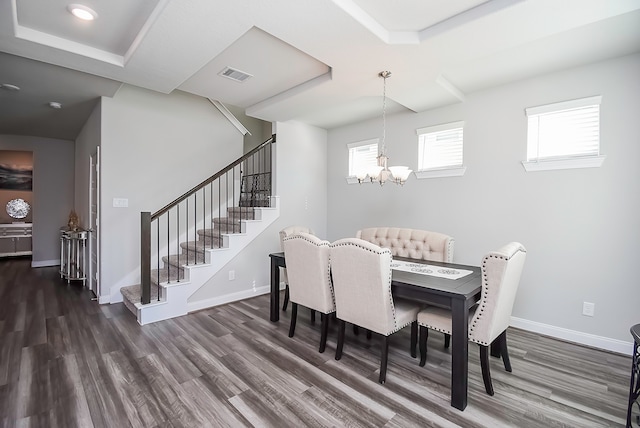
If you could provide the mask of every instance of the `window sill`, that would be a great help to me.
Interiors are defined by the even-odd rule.
[[[435,169],[416,171],[414,173],[418,179],[437,178],[448,177],[463,176],[467,168],[463,166],[461,167],[445,168],[439,169]]]
[[[522,161],[522,164],[526,172],[530,172],[565,169],[588,168],[597,168],[601,166],[606,157],[607,156],[589,156],[591,157],[571,158],[557,159],[553,160],[533,161]]]

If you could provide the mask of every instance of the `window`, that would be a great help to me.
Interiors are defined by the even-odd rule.
[[[599,121],[601,96],[586,98],[540,106],[525,109],[528,120],[527,143],[527,160],[522,163],[527,171],[574,168],[593,167],[600,166],[604,158],[600,154],[600,144]]]
[[[419,178],[427,178],[451,176],[460,176],[464,174],[465,168],[463,165],[463,130],[464,122],[454,122],[445,124],[418,129],[416,131],[418,138],[418,170],[415,175]]]
[[[349,152],[349,176],[346,180],[350,183],[358,183],[357,176],[359,172],[366,172],[377,165],[378,147],[378,139],[374,139],[353,143],[347,145]]]

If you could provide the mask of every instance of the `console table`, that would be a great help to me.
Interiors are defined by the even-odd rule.
[[[61,254],[60,267],[60,272],[61,278],[65,278],[68,283],[72,280],[81,280],[85,286],[86,280],[86,243],[88,231],[84,230],[69,230],[63,227],[60,231]]]
[[[32,223],[9,223],[7,224],[0,224],[0,257],[14,256],[31,255],[32,253]]]

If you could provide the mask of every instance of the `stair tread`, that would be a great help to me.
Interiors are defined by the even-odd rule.
[[[155,269],[151,270],[151,279],[152,289],[155,285],[184,279],[184,269],[179,269],[174,267],[173,269],[168,269],[164,268],[159,270]]]
[[[169,264],[177,268],[182,269],[182,266],[186,265],[190,265],[199,264],[205,263],[205,258],[203,252],[196,252],[194,257],[194,252],[189,251],[186,253],[182,253],[178,255],[163,256],[162,260],[165,264]]]
[[[198,231],[197,229],[197,234],[202,237],[210,237],[219,238],[224,234],[228,234],[241,233],[241,231],[240,230],[236,231],[225,231],[218,229],[199,229]]]
[[[122,294],[124,299],[133,304],[141,302],[142,292],[142,288],[141,284],[131,285],[133,286],[122,287],[120,290]],[[158,291],[157,286],[152,285],[150,292],[152,302],[158,299]]]

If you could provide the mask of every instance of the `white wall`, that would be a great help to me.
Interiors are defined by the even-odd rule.
[[[55,265],[60,263],[60,228],[67,224],[70,211],[74,208],[74,141],[27,136],[0,135],[0,150],[15,150],[32,151],[34,164],[33,177],[33,229],[32,246],[33,250],[32,265],[36,267],[41,266]]]
[[[358,229],[370,226],[402,226],[438,231],[455,236],[455,262],[478,265],[485,253],[510,241],[521,241],[529,251],[513,314],[530,326],[540,323],[558,333],[565,329],[583,338],[590,336],[631,343],[629,328],[640,321],[638,306],[640,291],[636,268],[638,262],[640,234],[640,145],[637,140],[640,133],[640,55],[633,55],[584,67],[551,74],[468,95],[464,103],[421,113],[402,113],[387,118],[387,147],[391,165],[403,164],[417,169],[417,128],[455,121],[465,120],[464,162],[468,169],[464,177],[417,180],[413,175],[405,186],[348,185],[344,179],[348,170],[347,143],[378,137],[381,133],[381,119],[330,130],[328,148],[328,232],[331,240],[354,235]],[[607,158],[601,168],[526,173],[520,163],[526,156],[526,107],[584,97],[602,94],[601,117],[601,151]],[[582,301],[595,302],[595,317],[581,316]]]
[[[166,95],[126,85],[112,98],[102,98],[101,174],[101,290],[117,299],[120,287],[140,283],[140,211],[155,212],[242,155],[243,135],[237,131],[208,100],[177,91]],[[128,208],[113,208],[113,198],[128,198]]]
[[[255,288],[268,287],[270,283],[270,264],[269,253],[280,251],[279,230],[291,225],[305,225],[311,227],[320,238],[326,238],[327,187],[326,150],[327,132],[322,129],[295,122],[278,122],[276,126],[275,163],[277,167],[274,194],[280,197],[280,217],[234,259],[188,300],[191,305],[197,306],[200,301],[214,300],[221,296],[249,291]],[[235,270],[235,280],[229,281],[228,270]]]

